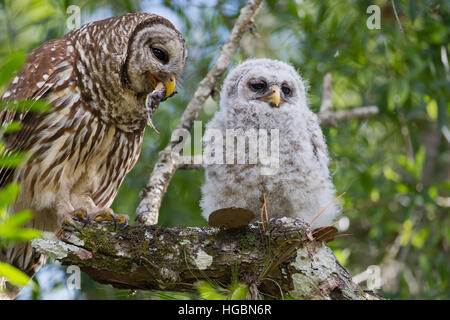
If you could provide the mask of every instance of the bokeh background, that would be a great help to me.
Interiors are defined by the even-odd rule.
[[[386,297],[396,299],[450,299],[450,127],[450,69],[449,64],[450,2],[434,0],[396,0],[395,4],[403,31],[395,17],[391,0],[322,0],[267,0],[256,20],[257,30],[252,34],[246,34],[232,65],[251,57],[268,57],[286,61],[294,65],[308,82],[310,107],[317,112],[320,105],[323,76],[329,72],[333,78],[332,107],[337,110],[370,105],[379,106],[380,114],[369,119],[340,122],[336,128],[323,127],[332,160],[331,167],[338,194],[346,192],[341,202],[350,221],[350,236],[337,239],[329,244],[342,264],[354,275],[364,271],[368,266],[377,265],[381,267],[383,284],[379,292]],[[66,9],[71,5],[80,6],[81,24],[129,12],[152,12],[168,18],[185,36],[189,50],[189,57],[178,95],[164,103],[155,114],[154,122],[161,134],[147,130],[139,162],[126,178],[113,205],[115,212],[130,214],[133,222],[139,192],[145,184],[156,160],[157,152],[165,146],[193,92],[216,58],[220,47],[226,40],[245,0],[179,0],[173,1],[131,0],[67,1],[45,0],[0,0],[0,66],[30,51],[47,40],[61,36],[69,31],[66,23],[69,16]],[[95,283],[83,274],[80,291],[66,289],[66,268],[52,261],[37,274],[38,290],[25,289],[18,298],[25,299],[111,299],[186,298],[190,296],[145,292],[130,292]],[[172,180],[161,209],[159,224],[166,226],[204,226],[207,222],[201,217],[199,207],[200,187],[204,179],[202,170],[179,170]],[[365,23],[371,15],[365,11],[373,3],[381,8],[381,28],[370,30]],[[199,117],[205,123],[218,108],[218,97],[208,99]],[[6,88],[0,84],[0,93]]]

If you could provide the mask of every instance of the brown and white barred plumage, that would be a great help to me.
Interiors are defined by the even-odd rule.
[[[0,115],[0,121],[3,127],[15,119],[22,123],[22,129],[4,137],[6,150],[1,150],[0,156],[15,150],[27,150],[27,158],[20,167],[14,170],[4,168],[0,169],[0,187],[12,181],[19,181],[21,188],[20,195],[9,212],[16,212],[23,209],[33,209],[34,217],[30,227],[53,232],[57,231],[66,215],[79,208],[91,211],[109,207],[126,175],[138,160],[148,113],[144,106],[146,96],[152,89],[147,72],[163,82],[172,76],[178,78],[182,71],[186,58],[186,51],[183,37],[168,20],[152,14],[128,14],[88,24],[60,38],[46,42],[30,54],[22,71],[11,83],[3,98],[12,100],[35,99],[44,99],[52,105],[50,112],[41,114],[3,110]],[[31,276],[45,262],[44,258],[32,250],[29,244],[22,244],[0,252],[0,260],[10,263],[23,270]],[[149,41],[163,47],[171,59],[166,63],[160,65],[154,57],[150,57],[146,46]],[[145,39],[154,35],[154,40]]]

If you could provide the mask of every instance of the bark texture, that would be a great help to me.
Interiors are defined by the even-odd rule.
[[[236,278],[247,283],[253,295],[248,298],[258,298],[262,293],[265,297],[280,298],[288,296],[299,299],[368,299],[379,298],[374,294],[366,292],[352,282],[350,274],[341,266],[331,250],[322,242],[309,240],[307,225],[300,219],[281,218],[264,225],[255,223],[239,230],[228,230],[206,227],[189,227],[167,228],[159,226],[139,226],[116,230],[113,224],[101,223],[78,224],[80,232],[70,227],[65,227],[59,239],[33,239],[33,247],[40,252],[60,261],[65,265],[77,265],[95,281],[118,288],[129,289],[179,291],[193,291],[195,282],[199,280],[208,280],[226,287]]]

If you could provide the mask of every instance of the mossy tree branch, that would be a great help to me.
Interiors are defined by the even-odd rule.
[[[33,241],[33,247],[40,252],[60,261],[65,265],[77,265],[95,281],[118,288],[129,289],[176,291],[193,291],[195,281],[206,280],[227,287],[235,278],[248,284],[252,293],[251,298],[258,298],[260,293],[268,297],[280,298],[289,296],[300,299],[367,299],[377,297],[364,291],[351,281],[351,276],[340,264],[330,249],[322,242],[308,240],[306,224],[298,219],[281,218],[277,220],[273,219],[262,228],[261,224],[255,223],[238,230],[224,230],[207,227],[202,228],[190,227],[167,228],[159,226],[144,226],[128,227],[123,230],[115,230],[112,224],[89,223],[85,226],[78,224],[81,232],[65,228],[59,240],[39,239]]]

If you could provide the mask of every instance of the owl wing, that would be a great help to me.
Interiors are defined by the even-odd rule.
[[[3,95],[3,99],[13,101],[30,100],[35,101],[43,99],[50,94],[55,87],[60,85],[58,82],[58,73],[65,70],[71,66],[71,62],[66,55],[67,46],[65,37],[49,41],[34,50],[29,54],[25,63],[20,73],[13,79],[8,88]],[[0,150],[0,159],[4,158],[15,151],[26,151],[35,142],[32,138],[36,127],[42,114],[36,113],[29,110],[34,106],[32,101],[27,107],[21,110],[16,110],[3,108],[0,112],[0,123],[1,127],[5,128],[14,121],[20,122],[21,126],[19,130],[6,134],[2,137],[4,145]],[[0,167],[0,187],[4,186],[12,180],[14,169],[4,165]]]

